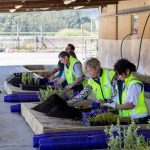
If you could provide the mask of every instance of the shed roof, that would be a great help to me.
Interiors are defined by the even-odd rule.
[[[83,8],[92,8],[102,6],[109,4],[117,4],[118,2],[123,0],[0,0],[0,12],[20,12],[37,11],[45,11],[62,10],[68,9]]]

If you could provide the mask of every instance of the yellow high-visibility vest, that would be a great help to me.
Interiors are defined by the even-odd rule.
[[[81,62],[79,60],[71,56],[69,58],[69,65],[68,69],[65,65],[64,69],[66,80],[68,84],[72,84],[76,79],[76,77],[77,79],[76,74],[74,70],[74,65],[79,62]]]
[[[91,78],[88,80],[88,84],[92,87],[92,89],[95,95],[97,100],[102,100],[110,98],[112,95],[112,89],[111,82],[115,74],[116,73],[112,70],[106,69],[108,68],[103,68],[103,72],[101,77],[99,77],[99,80],[100,84],[95,81],[93,81],[95,80]],[[100,85],[101,83],[101,87]]]
[[[148,114],[148,112],[145,100],[144,91],[144,85],[135,77],[131,74],[128,78],[125,79],[125,85],[124,85],[125,87],[122,92],[122,97],[121,95],[122,100],[122,104],[126,103],[125,101],[126,95],[127,97],[127,92],[129,87],[136,83],[140,83],[142,86],[143,87],[140,93],[138,98],[138,102],[136,106],[132,109],[126,110],[119,110],[119,115],[123,117],[133,117],[133,119],[135,115],[138,119],[138,115],[144,114]],[[121,103],[118,100],[119,104]]]

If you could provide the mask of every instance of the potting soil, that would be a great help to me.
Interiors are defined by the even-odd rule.
[[[71,106],[68,106],[67,102],[60,97],[56,94],[52,94],[48,99],[40,104],[39,104],[33,108],[32,109],[36,111],[38,111],[44,113],[46,113],[44,114],[51,117],[64,118],[76,120],[80,120],[82,117],[82,112],[78,109]]]

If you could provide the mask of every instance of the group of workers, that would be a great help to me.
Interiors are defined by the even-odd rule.
[[[99,60],[95,58],[91,58],[85,62],[85,75],[82,69],[82,64],[77,58],[74,52],[75,48],[72,44],[68,44],[65,51],[60,52],[59,57],[59,61],[58,66],[54,68],[49,72],[48,77],[55,73],[59,72],[54,80],[57,80],[56,84],[58,83],[63,85],[64,90],[72,90],[76,93],[72,100],[70,100],[71,103],[75,103],[81,101],[85,99],[93,92],[96,98],[96,102],[100,105],[104,107],[110,107],[118,111],[120,116],[138,120],[139,123],[143,123],[147,122],[148,118],[148,112],[145,100],[144,93],[144,87],[143,83],[136,78],[133,74],[133,72],[136,72],[136,66],[132,63],[126,59],[121,59],[116,62],[114,66],[114,71],[106,68],[102,68]],[[121,84],[120,89],[117,83],[120,82]]]

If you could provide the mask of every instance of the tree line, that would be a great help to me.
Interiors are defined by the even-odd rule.
[[[6,13],[0,14],[0,32],[16,32],[17,25],[19,27],[19,31],[22,32],[40,32],[41,30],[44,32],[57,32],[63,29],[70,29],[75,28],[80,29],[82,24],[82,26],[87,30],[90,31],[91,29],[91,24],[92,22],[93,30],[96,30],[95,23],[92,18],[96,17],[98,14],[98,9],[85,9],[81,10],[69,10],[61,11],[41,12],[34,12],[14,13]]]

